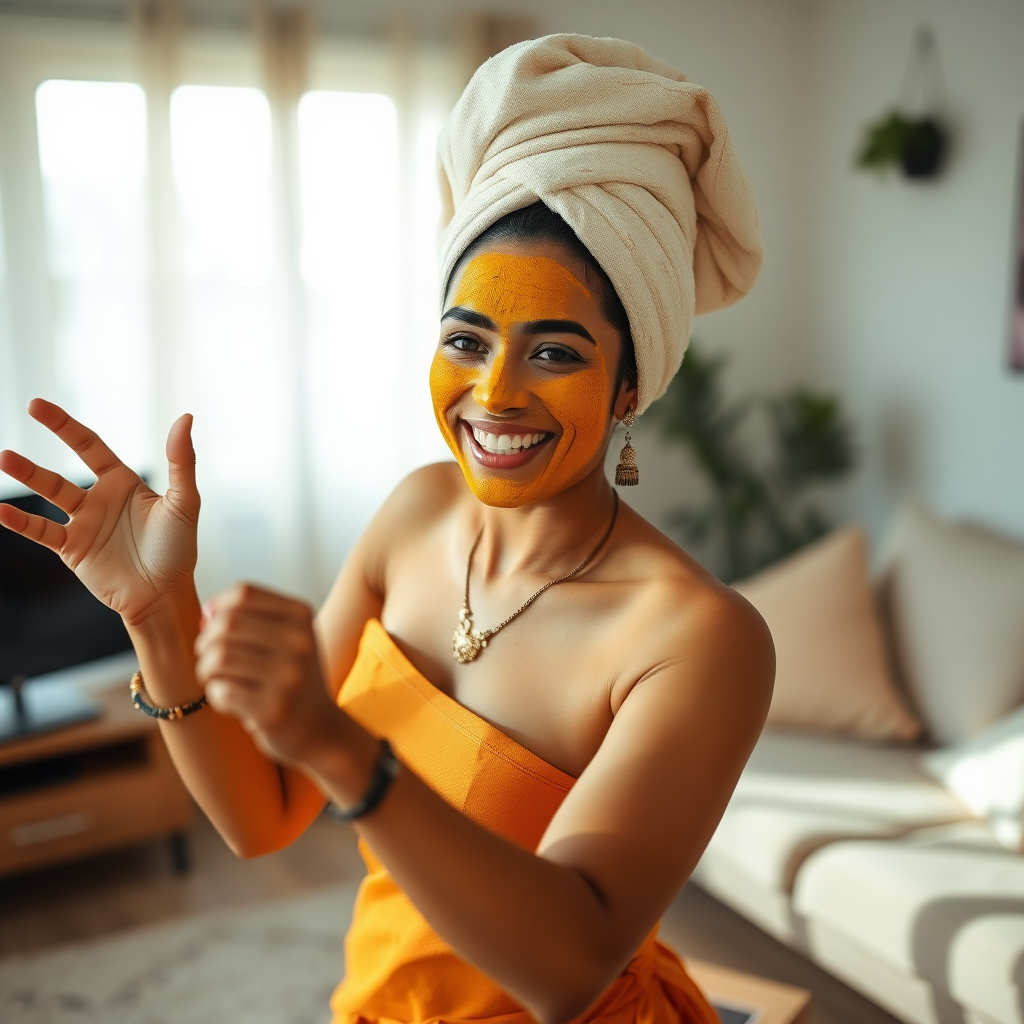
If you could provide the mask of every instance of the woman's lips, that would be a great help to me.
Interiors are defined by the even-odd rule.
[[[468,442],[469,447],[477,461],[486,468],[509,470],[518,468],[530,462],[554,435],[543,431],[534,430],[532,433],[543,435],[542,439],[528,447],[497,453],[487,450],[477,441],[471,424],[464,420],[460,422]],[[529,431],[516,427],[513,432],[520,435]],[[502,434],[508,434],[512,425],[503,426]]]

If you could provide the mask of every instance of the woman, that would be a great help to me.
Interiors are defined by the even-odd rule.
[[[657,398],[679,365],[693,312],[730,302],[751,285],[760,263],[755,210],[711,96],[635,47],[616,41],[557,35],[510,48],[476,73],[441,141],[442,184],[450,221],[441,252],[445,285],[440,339],[430,378],[437,421],[458,462],[422,468],[399,485],[356,544],[317,618],[304,603],[241,584],[200,610],[193,583],[199,506],[188,415],[175,422],[167,439],[170,489],[158,497],[91,432],[54,405],[36,399],[29,412],[74,449],[98,477],[88,492],[8,451],[0,468],[70,513],[66,528],[0,505],[0,523],[59,552],[92,592],[123,616],[141,662],[138,702],[179,709],[161,724],[172,757],[193,794],[237,854],[250,857],[281,848],[301,834],[329,800],[356,819],[368,867],[347,941],[347,975],[331,1002],[337,1021],[591,1020],[713,1022],[716,1017],[675,956],[654,940],[658,920],[690,873],[714,830],[767,713],[774,667],[771,639],[757,613],[619,500],[603,474],[613,427]]]

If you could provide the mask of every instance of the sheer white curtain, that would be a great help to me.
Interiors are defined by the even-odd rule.
[[[250,32],[189,32],[169,1],[139,6],[134,26],[83,26],[4,17],[0,40],[0,202],[19,213],[5,222],[6,255],[0,269],[0,447],[14,447],[77,478],[87,475],[76,459],[52,444],[21,410],[34,393],[54,399],[104,434],[119,454],[163,488],[165,431],[179,412],[193,411],[202,508],[198,581],[204,596],[239,578],[260,580],[318,600],[324,595],[349,545],[392,486],[414,466],[447,456],[431,412],[426,374],[436,339],[436,198],[433,149],[437,131],[465,79],[465,62],[449,46],[418,43],[407,26],[396,24],[377,42],[314,37],[302,9],[260,16]]]

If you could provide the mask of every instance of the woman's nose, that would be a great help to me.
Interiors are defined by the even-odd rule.
[[[490,412],[500,412],[512,408],[526,408],[529,404],[529,396],[522,386],[513,360],[510,359],[506,343],[502,344],[495,354],[490,364],[484,371],[473,391],[473,398],[482,407]]]

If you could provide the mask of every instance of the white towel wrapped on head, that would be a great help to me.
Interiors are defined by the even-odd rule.
[[[519,43],[491,58],[477,70],[442,131],[438,144],[444,225],[440,263],[442,288],[461,254],[489,226],[507,214],[541,200],[568,223],[608,275],[628,315],[638,360],[638,412],[664,393],[688,346],[693,315],[725,307],[745,295],[755,282],[763,260],[757,211],[750,184],[737,160],[720,110],[707,90],[687,82],[682,74],[638,47],[620,40],[561,34]]]

